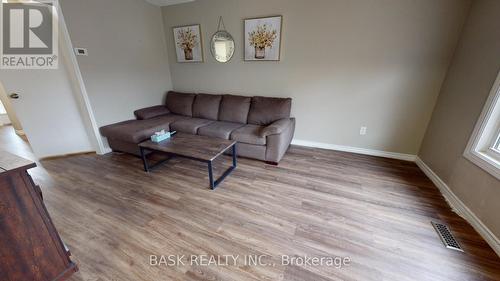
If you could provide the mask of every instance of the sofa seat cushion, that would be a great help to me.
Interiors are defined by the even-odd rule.
[[[170,127],[168,126],[174,121],[186,118],[178,115],[169,114],[162,116],[153,118],[145,120],[130,120],[106,126],[100,128],[101,134],[106,137],[111,139],[115,139],[127,142],[139,143],[147,139],[156,132],[163,129],[168,131]]]
[[[235,140],[239,142],[256,145],[266,145],[266,137],[261,136],[260,132],[264,128],[261,126],[249,124],[237,129],[231,133],[231,140]]]
[[[220,122],[215,122],[209,125],[199,128],[198,133],[200,135],[219,138],[228,139],[230,138],[232,132],[237,129],[242,127],[246,125],[245,124],[229,122],[222,122],[218,121]]]
[[[209,125],[215,121],[205,119],[195,118],[187,118],[175,122],[170,125],[171,130],[180,132],[193,134],[197,134],[199,128]]]

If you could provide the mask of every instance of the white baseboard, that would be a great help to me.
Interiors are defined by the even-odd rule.
[[[493,234],[490,230],[452,191],[446,183],[436,174],[417,156],[415,162],[418,166],[431,180],[438,188],[448,203],[454,211],[468,222],[485,240],[493,249],[500,257],[500,239]]]
[[[293,146],[294,145],[326,149],[331,150],[341,151],[354,153],[375,156],[390,158],[408,161],[415,161],[417,155],[398,153],[385,151],[354,147],[317,142],[294,139],[292,141]]]

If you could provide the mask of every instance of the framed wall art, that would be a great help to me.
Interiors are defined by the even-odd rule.
[[[244,20],[244,38],[245,42],[244,59],[247,61],[280,61],[281,41],[282,16],[273,16],[271,17],[253,18]]]
[[[184,63],[203,62],[203,49],[201,33],[201,26],[198,24],[194,25],[182,26],[177,27],[173,27],[174,40],[177,58],[177,62]]]

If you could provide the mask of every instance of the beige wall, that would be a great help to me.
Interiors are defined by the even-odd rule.
[[[464,31],[440,95],[419,154],[420,157],[482,221],[496,236],[500,238],[500,220],[498,216],[500,212],[500,181],[465,159],[462,155],[500,68],[500,1],[494,0],[476,0],[472,6],[471,13],[466,23]]]
[[[201,0],[190,3],[164,7],[163,12],[171,72],[174,89],[182,91],[200,91],[212,93],[233,93],[249,95],[293,96],[293,114],[297,119],[296,139],[412,154],[417,153],[470,4],[468,0],[421,0],[417,1],[383,0],[372,1],[360,0],[257,0],[253,1],[237,0]],[[243,18],[277,14],[284,15],[281,62],[243,62]],[[204,39],[205,64],[181,64],[176,62],[171,26],[200,23]],[[209,39],[216,30],[219,15],[223,16],[227,30],[233,35],[236,43],[235,57],[227,64],[216,63],[209,52]],[[360,126],[368,126],[367,136],[359,136]]]
[[[162,103],[166,92],[172,88],[170,76],[160,8],[144,1],[132,0],[60,0],[62,9],[73,45],[75,47],[87,48],[89,56],[77,56],[79,65],[92,106],[98,126],[133,118],[133,111],[138,108]]]

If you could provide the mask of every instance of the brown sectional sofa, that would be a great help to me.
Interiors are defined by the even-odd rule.
[[[252,158],[276,164],[280,161],[291,143],[295,128],[295,119],[290,117],[291,103],[291,98],[250,97],[230,95],[217,95],[168,92],[165,104],[146,108],[135,111],[136,120],[129,120],[106,126],[100,128],[101,135],[107,137],[110,147],[115,151],[120,151],[139,155],[138,143],[147,139],[155,132],[163,129],[180,132],[234,140],[238,141],[238,156]]]

